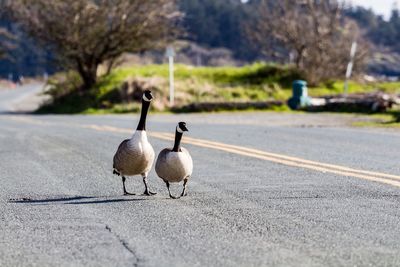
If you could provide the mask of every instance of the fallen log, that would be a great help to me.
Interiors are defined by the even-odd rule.
[[[259,110],[270,109],[274,107],[279,107],[285,104],[283,101],[261,101],[259,102],[201,102],[193,103],[181,107],[173,108],[172,111],[175,112],[206,112],[221,111],[244,110],[250,109]]]
[[[314,99],[313,103],[319,103],[306,107],[305,110],[310,111],[321,111],[344,112],[384,112],[396,105],[400,105],[400,100],[399,96],[395,95],[391,95],[386,93],[380,92],[373,93],[361,93],[346,95],[333,95],[325,96],[320,98]]]

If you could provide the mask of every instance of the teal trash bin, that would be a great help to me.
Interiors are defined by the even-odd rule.
[[[311,104],[311,100],[308,95],[307,82],[302,80],[297,80],[293,82],[292,87],[292,97],[288,100],[288,104],[291,109],[296,110],[310,105]]]

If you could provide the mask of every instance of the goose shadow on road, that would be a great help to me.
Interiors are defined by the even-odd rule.
[[[8,203],[24,204],[47,205],[55,205],[59,204],[68,205],[96,204],[102,204],[124,202],[130,202],[151,200],[153,198],[144,198],[139,195],[135,197],[140,197],[142,198],[123,197],[117,196],[119,197],[109,196],[81,196],[59,197],[52,197],[37,199],[27,197],[17,198],[12,198],[8,200]]]

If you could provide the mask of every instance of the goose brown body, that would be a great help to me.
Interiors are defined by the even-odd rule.
[[[155,169],[157,174],[165,183],[167,187],[169,196],[174,199],[180,198],[171,194],[170,187],[170,183],[178,183],[183,181],[183,190],[180,197],[187,196],[187,183],[192,174],[193,170],[193,163],[192,158],[187,149],[180,146],[181,140],[184,132],[187,132],[188,130],[185,122],[179,122],[176,128],[175,137],[174,147],[172,149],[170,148],[163,149],[159,154],[157,158]]]
[[[135,132],[131,138],[123,141],[119,146],[113,158],[113,174],[117,174],[118,176],[122,176],[123,189],[124,195],[135,195],[132,193],[127,192],[125,184],[126,180],[126,176],[130,176],[141,175],[145,186],[145,195],[154,195],[155,193],[151,192],[148,187],[147,178],[153,164],[155,156],[154,150],[148,140],[146,130],[146,119],[150,104],[153,97],[150,91],[147,90],[143,93],[141,114],[139,122]]]
[[[183,181],[184,179],[188,179],[192,175],[193,169],[193,162],[191,157],[187,149],[181,147],[180,150],[182,151],[175,152],[169,148],[163,149],[159,154],[156,163],[155,169],[158,176],[165,181],[175,183]]]
[[[153,148],[147,139],[147,135],[145,131],[136,131],[131,139],[124,140],[119,146],[113,160],[114,165],[114,169],[119,173],[124,176],[147,175],[151,168],[153,164],[155,156],[155,153]]]

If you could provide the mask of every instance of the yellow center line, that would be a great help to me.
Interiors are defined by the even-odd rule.
[[[304,161],[313,163],[310,164],[295,162],[302,160],[295,157],[296,161],[293,161],[265,155],[262,154],[265,153],[269,154],[269,153],[257,150],[251,149],[247,149],[251,151],[249,151],[244,147],[239,147],[243,150],[229,148],[230,145],[225,145],[221,143],[213,142],[203,142],[206,140],[201,140],[201,142],[196,141],[192,137],[191,140],[183,139],[182,142],[194,145],[228,152],[249,157],[260,159],[272,162],[289,166],[304,168],[322,172],[326,173],[327,172],[336,174],[344,176],[350,176],[354,177],[388,184],[400,187],[400,182],[383,178],[381,177],[390,176],[398,180],[400,177],[398,176],[381,173],[373,172],[371,173],[377,174],[373,176],[369,175],[365,175],[364,172],[369,173],[366,171],[358,170],[340,166],[336,165],[326,164],[332,167],[328,168],[324,167],[324,163],[315,162],[304,160]],[[167,136],[167,134],[162,134],[158,136],[154,136],[162,139],[169,140],[173,140],[173,138]],[[334,165],[337,169],[332,168]],[[215,145],[217,144],[222,145],[222,146]],[[233,146],[237,148],[239,146]]]
[[[36,125],[49,125],[50,123],[39,120],[34,119],[29,117],[23,116],[14,116],[6,115],[5,117],[1,117],[3,118],[10,119],[14,121],[25,123],[28,123]]]
[[[226,144],[222,143],[199,139],[196,139],[188,137],[185,139],[188,141],[194,141],[199,142],[216,146],[220,146],[246,152],[253,153],[257,154],[276,158],[306,164],[319,166],[331,169],[341,170],[342,171],[359,173],[374,176],[378,176],[396,180],[400,180],[400,176],[396,175],[388,174],[377,172],[368,171],[360,170],[342,166],[318,162],[289,156],[273,153],[245,147],[233,145]],[[172,138],[173,138],[173,135],[167,134]]]
[[[206,148],[217,150],[268,161],[289,166],[303,168],[326,173],[331,173],[344,176],[354,177],[366,180],[388,184],[393,186],[400,187],[400,176],[395,175],[369,171],[360,170],[342,166],[318,162],[279,154],[267,152],[255,149],[239,146],[226,144],[207,140],[188,137],[184,137],[182,141],[184,143]],[[86,125],[85,128],[89,128],[101,131],[106,131],[124,133],[132,133],[132,129],[127,129],[108,126],[90,125]],[[148,135],[155,138],[170,141],[174,141],[174,134],[159,132],[149,132]]]
[[[195,138],[185,136],[182,141],[183,143],[226,152],[253,158],[259,159],[289,166],[313,170],[325,173],[330,173],[343,176],[352,177],[387,184],[398,187],[400,187],[400,176],[378,172],[355,169],[343,166],[313,161],[295,157],[279,154],[241,146],[227,144],[218,142]],[[69,125],[82,128],[90,129],[103,132],[112,132],[128,134],[132,133],[133,129],[121,128],[106,125],[86,124],[69,124]],[[161,132],[148,132],[149,136],[159,139],[170,141],[174,141],[174,134]],[[51,124],[30,118],[10,117],[10,119],[22,122],[45,125]]]

